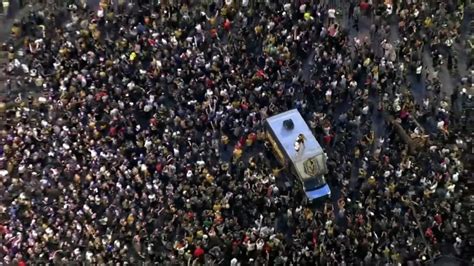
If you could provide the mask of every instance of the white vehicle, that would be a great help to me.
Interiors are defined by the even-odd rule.
[[[323,175],[327,174],[326,155],[301,115],[296,108],[289,111],[267,118],[265,125],[266,136],[271,145],[277,159],[282,166],[287,168],[302,184],[306,195],[310,201],[319,198],[331,195],[330,189]]]

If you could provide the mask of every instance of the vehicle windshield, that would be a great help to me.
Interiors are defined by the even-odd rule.
[[[314,177],[308,178],[306,178],[302,179],[305,190],[312,190],[317,189],[325,185],[326,183],[325,179],[323,175]]]

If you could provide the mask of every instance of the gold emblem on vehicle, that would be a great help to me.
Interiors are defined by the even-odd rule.
[[[310,176],[315,176],[318,174],[318,170],[321,168],[319,166],[316,158],[311,158],[313,159],[309,159],[303,163],[305,173],[309,175]]]

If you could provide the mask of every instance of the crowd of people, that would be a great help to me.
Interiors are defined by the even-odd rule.
[[[466,255],[468,223],[464,218],[462,200],[469,192],[466,183],[470,172],[463,166],[462,157],[471,140],[450,110],[455,101],[470,99],[464,88],[473,82],[468,78],[461,78],[455,99],[444,92],[440,79],[425,66],[421,77],[430,89],[420,103],[410,93],[411,80],[426,50],[435,55],[434,68],[439,69],[444,54],[454,74],[452,43],[459,42],[460,9],[449,1],[430,1],[400,1],[389,10],[371,5],[366,1],[351,1],[342,10],[318,1],[268,1],[260,4],[227,0],[204,5],[183,1],[178,5],[145,6],[133,5],[117,6],[104,3],[94,12],[78,4],[59,11],[40,10],[23,19],[5,49],[9,50],[9,64],[5,72],[21,81],[9,83],[9,90],[30,87],[43,93],[36,99],[17,98],[18,106],[6,111],[9,123],[1,131],[0,165],[0,260],[5,264],[75,263],[82,262],[101,265],[118,262],[171,265],[275,265],[420,264],[442,254]],[[267,117],[295,108],[301,112],[328,155],[328,182],[333,192],[332,197],[315,205],[306,201],[298,186],[278,186],[278,180],[289,173],[274,170],[277,165],[263,134],[263,123]],[[367,37],[352,36],[363,19],[374,22]],[[394,21],[398,23],[400,43],[389,41]],[[415,136],[427,139],[415,151],[407,148]],[[430,38],[416,38],[424,34]]]

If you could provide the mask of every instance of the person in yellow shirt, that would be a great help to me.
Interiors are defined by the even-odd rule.
[[[210,184],[212,184],[214,180],[214,176],[213,176],[210,174],[206,174],[206,181]]]
[[[218,202],[213,205],[213,210],[216,212],[220,211],[222,207],[220,203]]]
[[[128,225],[132,225],[134,223],[135,219],[133,214],[131,214],[127,217],[127,221]]]
[[[313,20],[314,20],[314,19],[310,12],[305,12],[304,14],[304,18],[306,21]]]
[[[396,188],[396,184],[393,182],[391,182],[388,187],[390,193],[392,194],[394,193]]]
[[[129,59],[131,60],[129,61],[134,61],[136,59],[137,55],[135,52],[132,52],[130,55]]]
[[[370,176],[370,178],[368,180],[368,184],[371,186],[375,186],[377,182],[374,176]]]
[[[425,28],[431,28],[432,24],[432,18],[430,17],[426,17],[425,21],[424,19],[424,24]]]

